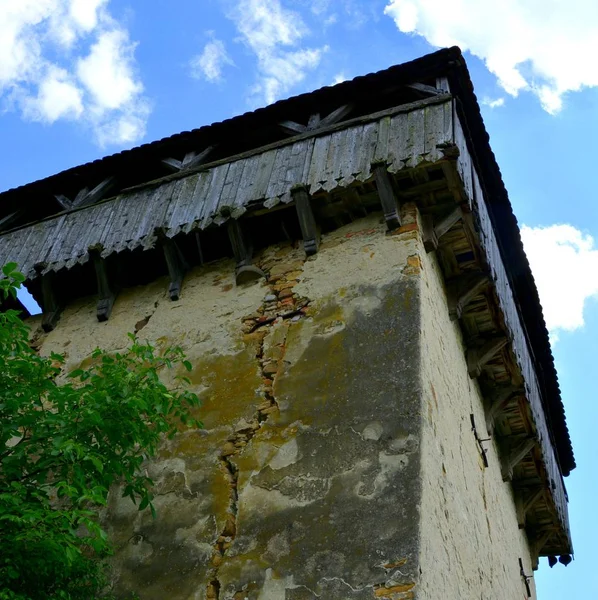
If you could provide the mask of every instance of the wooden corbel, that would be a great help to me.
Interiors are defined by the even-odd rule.
[[[235,279],[237,285],[255,281],[265,276],[264,272],[252,264],[253,249],[243,230],[241,223],[237,219],[230,218],[227,225],[228,233],[236,262]]]
[[[513,470],[533,448],[537,443],[535,439],[531,437],[526,437],[511,448],[507,455],[502,460],[502,477],[505,482],[513,480]]]
[[[89,247],[88,251],[94,265],[96,277],[98,293],[97,314],[97,318],[99,322],[107,321],[110,316],[113,306],[117,291],[115,283],[110,280],[109,273],[105,259],[101,257],[101,253],[104,248],[99,244]]]
[[[304,242],[304,249],[307,256],[313,255],[318,251],[319,241],[319,232],[312,208],[311,203],[311,199],[306,186],[298,185],[291,188],[291,195],[295,203],[295,206]]]
[[[188,267],[183,255],[178,246],[174,240],[166,236],[165,231],[161,228],[156,228],[155,234],[162,249],[169,273],[170,281],[168,292],[170,299],[174,301],[179,299],[183,280]]]
[[[490,281],[490,279],[487,274],[480,272],[468,272],[450,281],[447,286],[447,296],[450,319],[454,321],[460,318],[466,306],[480,293],[486,288]]]
[[[432,215],[426,215],[422,217],[424,247],[428,253],[437,249],[440,239],[462,218],[463,214],[460,207],[457,207],[444,217],[435,225],[433,223]]]
[[[186,153],[182,160],[178,160],[171,158],[162,159],[162,164],[173,172],[178,172],[200,166],[203,163],[214,148],[214,146],[209,146],[199,153],[193,151]]]
[[[486,340],[482,345],[469,348],[467,350],[466,356],[468,368],[468,372],[471,378],[475,378],[481,375],[482,369],[489,361],[493,359],[500,350],[507,344],[508,340],[505,336],[500,335]]]
[[[381,202],[385,220],[387,225],[388,231],[392,231],[396,229],[401,225],[399,213],[399,204],[398,199],[393,188],[391,179],[387,169],[387,165],[385,161],[378,161],[371,164],[371,169],[375,178],[378,193]]]
[[[50,332],[55,328],[63,309],[63,304],[60,300],[60,295],[57,289],[55,279],[55,273],[51,271],[45,274],[42,274],[48,265],[42,261],[33,266],[41,282],[42,322],[42,327],[45,332]]]

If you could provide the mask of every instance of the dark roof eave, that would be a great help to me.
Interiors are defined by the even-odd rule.
[[[435,52],[409,62],[332,86],[279,101],[269,106],[187,132],[183,132],[72,168],[52,176],[2,193],[0,199],[26,192],[31,193],[51,189],[74,177],[107,176],[117,163],[120,168],[126,167],[128,161],[168,155],[178,147],[195,139],[199,141],[209,132],[213,137],[233,130],[240,131],[285,120],[288,114],[307,106],[317,106],[324,101],[345,103],[347,98],[369,91],[378,86],[387,86],[447,75],[452,93],[457,97],[459,113],[471,143],[470,151],[473,156],[486,192],[489,211],[496,231],[501,252],[524,326],[535,358],[549,423],[554,436],[554,441],[563,474],[567,475],[576,467],[548,335],[542,315],[538,293],[520,237],[518,225],[495,157],[489,143],[489,139],[465,61],[459,48],[453,47]]]

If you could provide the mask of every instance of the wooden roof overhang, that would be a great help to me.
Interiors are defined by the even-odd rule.
[[[0,195],[0,208],[13,209],[15,200],[33,202],[62,185],[73,200],[63,193],[58,201],[65,210],[0,235],[0,262],[16,261],[28,277],[30,289],[43,304],[45,325],[50,329],[57,320],[69,280],[76,276],[79,293],[87,291],[82,273],[93,273],[99,296],[98,319],[108,318],[119,281],[113,272],[127,262],[138,272],[145,256],[155,257],[143,267],[155,274],[161,267],[171,275],[170,296],[178,299],[186,265],[230,252],[236,257],[238,280],[261,275],[251,264],[251,237],[273,242],[274,231],[304,239],[306,252],[317,252],[317,225],[329,230],[369,211],[383,209],[390,229],[399,226],[399,204],[408,200],[419,204],[427,249],[437,251],[451,301],[451,315],[460,322],[466,342],[470,375],[478,379],[487,401],[487,424],[502,448],[504,479],[512,481],[522,526],[527,529],[535,554],[568,556],[572,551],[563,478],[575,466],[550,348],[534,282],[523,251],[516,223],[483,124],[465,64],[458,49],[448,49],[391,69],[291,99],[231,120],[134,149]],[[161,156],[176,173],[155,178],[156,169],[146,167],[145,180],[124,188],[116,186],[117,195],[102,201],[101,195],[117,179],[127,182],[126,167]],[[205,153],[220,133],[224,148],[236,130],[236,140],[247,134],[249,148],[221,158]],[[281,129],[292,135],[281,139]],[[164,258],[155,261],[158,248]]]

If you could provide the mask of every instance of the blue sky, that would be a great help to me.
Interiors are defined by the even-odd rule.
[[[593,142],[598,138],[598,4],[593,0],[504,0],[500,4],[492,0],[259,0],[147,0],[141,4],[116,0],[0,0],[0,190],[8,189],[122,149],[233,116],[281,98],[400,63],[444,46],[458,44],[464,49],[495,153],[523,232],[524,243],[535,274],[550,331],[578,467],[567,480],[576,560],[566,568],[558,565],[551,571],[544,561],[535,576],[541,600],[569,597],[592,597],[598,593],[598,573],[593,564],[593,549],[598,530],[593,504],[598,490],[594,429],[598,416],[593,377],[598,349],[598,251],[594,239],[598,234],[598,205],[594,196]]]

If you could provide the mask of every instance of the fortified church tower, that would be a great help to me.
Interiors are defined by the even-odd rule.
[[[125,348],[129,331],[156,344],[180,344],[193,364],[192,383],[204,403],[200,415],[206,429],[178,434],[147,469],[156,484],[156,520],[114,492],[106,518],[115,546],[114,594],[127,599],[133,591],[143,600],[275,600],[448,599],[517,600],[536,597],[532,576],[541,555],[568,564],[572,552],[564,478],[575,466],[550,348],[535,285],[461,52],[452,48],[373,74],[279,102],[268,107],[86,164],[1,194],[0,264],[16,260],[44,314],[30,319],[41,351],[66,353],[70,369],[84,362],[97,345],[109,350]]]

